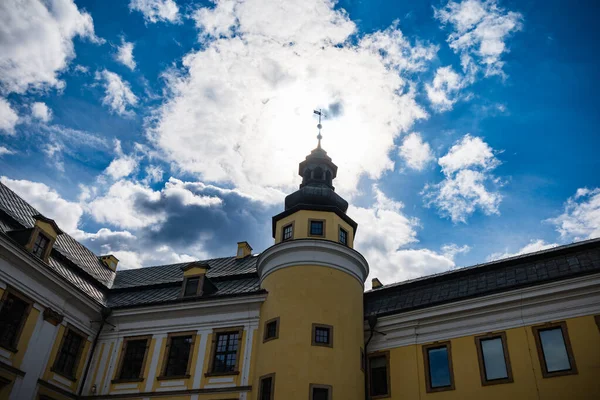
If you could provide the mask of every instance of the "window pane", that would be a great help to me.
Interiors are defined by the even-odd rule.
[[[561,328],[559,327],[554,329],[540,330],[539,334],[542,347],[547,370],[549,372],[563,371],[572,369],[570,363]]]
[[[120,379],[136,379],[141,377],[142,373],[142,368],[147,346],[147,342],[146,338],[141,340],[131,340],[127,342],[125,349],[125,353],[121,372]]]
[[[504,350],[502,340],[499,336],[498,338],[496,338],[481,340],[481,349],[484,361],[485,374],[487,380],[503,379],[508,378],[507,370],[504,355]]]
[[[165,372],[165,376],[181,376],[186,375],[188,362],[190,354],[192,340],[192,336],[176,336],[171,338],[168,357]]]
[[[385,356],[381,356],[377,357],[373,357],[369,358],[369,365],[370,369],[369,373],[370,377],[370,391],[372,396],[383,395],[388,394],[387,370],[387,360]]]
[[[200,279],[198,277],[194,278],[191,278],[187,279],[186,284],[184,295],[184,297],[193,296],[195,296],[197,292]]]
[[[288,240],[292,238],[293,234],[293,227],[292,225],[288,225],[283,228],[283,240]]]
[[[213,368],[212,372],[230,372],[235,371],[237,358],[237,352],[239,344],[239,332],[228,332],[226,333],[221,333],[217,334],[215,352],[213,362]]]
[[[311,221],[310,228],[310,234],[313,235],[323,235],[323,222],[321,221]]]
[[[430,349],[428,350],[429,366],[429,370],[431,385],[432,388],[451,386],[448,356],[448,352],[446,347],[439,347],[441,348]]]
[[[38,233],[38,235],[34,243],[32,250],[33,254],[41,258],[43,257],[46,250],[47,245],[49,244],[49,240],[47,237],[40,233]]]
[[[271,399],[272,391],[272,377],[266,377],[268,378],[264,378],[261,380],[260,393],[260,400],[269,400]]]
[[[315,330],[315,342],[318,343],[325,344],[329,344],[330,342],[330,329],[325,327],[316,327]]]
[[[329,390],[325,388],[313,388],[313,400],[328,400],[328,398]]]
[[[4,304],[2,304],[0,311],[0,346],[11,348],[17,345],[16,341],[18,332],[20,328],[28,306],[26,302],[11,294],[8,294],[5,299]]]
[[[266,334],[266,338],[272,338],[276,336],[277,328],[277,321],[273,321],[267,324]]]
[[[59,373],[68,377],[74,377],[75,371],[77,364],[77,359],[80,348],[83,342],[83,338],[70,329],[64,339],[61,349],[60,349],[54,369]]]
[[[340,228],[339,235],[339,242],[343,244],[347,244],[347,232],[343,229]]]

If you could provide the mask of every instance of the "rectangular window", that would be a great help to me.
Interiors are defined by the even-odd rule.
[[[324,236],[324,226],[325,222],[322,220],[310,220],[309,223],[309,236]]]
[[[72,380],[76,379],[75,375],[79,364],[81,354],[85,340],[84,336],[73,329],[74,328],[67,328],[63,337],[61,345],[52,370],[57,373]]]
[[[50,241],[45,235],[40,232],[39,231],[32,248],[32,253],[40,258],[44,258],[47,248],[47,247],[50,242]]]
[[[265,322],[265,326],[264,333],[263,342],[266,342],[270,340],[276,339],[278,338],[279,326],[279,317],[268,320],[268,321]]]
[[[232,331],[216,331],[213,335],[213,344],[210,371],[209,375],[217,375],[238,374],[238,364],[239,348],[242,335],[242,329]]]
[[[289,240],[293,238],[293,224],[290,224],[283,227],[282,241],[284,241]]]
[[[329,325],[319,324],[312,324],[312,345],[315,346],[333,347],[333,327]]]
[[[260,377],[259,389],[259,393],[258,400],[273,400],[274,398],[275,373],[271,374]]]
[[[347,239],[348,235],[347,231],[340,227],[339,230],[339,242],[342,244],[347,245]]]
[[[121,354],[121,360],[119,366],[119,372],[117,375],[119,381],[123,381],[142,380],[146,358],[151,337],[149,335],[144,337],[126,338],[123,343],[123,346]]]
[[[389,363],[389,352],[385,352],[381,353],[375,353],[368,356],[368,375],[369,392],[372,399],[388,397],[391,396]]]
[[[190,297],[195,296],[199,294],[200,284],[201,277],[191,277],[186,279],[185,278],[185,283],[183,297]]]
[[[567,327],[565,322],[549,324],[532,328],[535,339],[542,371],[543,377],[546,378],[563,375],[576,374],[577,370],[568,334]]]
[[[195,332],[183,332],[181,333],[169,334],[166,347],[161,378],[182,378],[189,377],[189,373],[191,361],[191,356],[195,339]]]
[[[332,386],[328,385],[316,384],[309,384],[309,400],[331,400],[332,396]]]
[[[454,383],[452,367],[451,350],[450,342],[446,342],[423,346],[423,351],[425,370],[427,392],[434,392],[450,390],[454,390]]]
[[[476,337],[475,340],[478,356],[482,385],[487,385],[513,382],[512,374],[505,333],[500,333],[490,334]]]
[[[4,293],[0,307],[0,346],[12,351],[15,351],[24,325],[31,309],[32,303],[24,297],[13,292],[7,289]]]

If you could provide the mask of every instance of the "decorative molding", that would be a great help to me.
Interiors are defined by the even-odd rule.
[[[62,323],[64,319],[64,316],[58,312],[49,307],[46,307],[43,312],[43,316],[44,320],[50,323],[55,326],[56,326]]]
[[[369,346],[369,352],[416,344],[420,344],[494,331],[498,331],[552,321],[600,313],[600,274],[595,274],[495,294],[387,316],[379,319],[376,330],[386,334],[374,336]],[[369,334],[369,326],[365,324],[365,335]]]
[[[267,276],[276,271],[288,267],[303,265],[317,265],[336,269],[347,273],[355,278],[363,285],[369,273],[369,267],[365,258],[358,252],[346,246],[333,241],[308,239],[300,239],[279,243],[269,248],[260,254],[257,263],[257,269],[261,283]]]

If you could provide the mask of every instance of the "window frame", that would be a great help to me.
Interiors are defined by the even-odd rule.
[[[166,340],[165,349],[163,357],[160,371],[160,375],[155,379],[159,380],[180,379],[186,379],[190,378],[190,371],[192,363],[193,355],[195,348],[197,336],[197,331],[184,331],[182,332],[177,332],[169,333]],[[178,375],[166,376],[166,370],[168,362],[170,348],[173,337],[192,336],[192,341],[190,345],[190,351],[187,362],[186,373],[185,375]]]
[[[369,353],[366,357],[367,388],[369,399],[379,399],[388,398],[392,396],[391,374],[390,367],[390,351],[378,351],[377,352]],[[371,392],[371,359],[379,357],[385,357],[386,361],[387,388],[386,394],[378,395],[372,395]]]
[[[498,332],[494,333],[489,333],[475,337],[475,342],[478,358],[481,382],[482,386],[510,383],[514,382],[508,349],[507,340],[505,332]],[[493,339],[497,339],[500,338],[503,348],[504,360],[507,373],[507,377],[498,379],[488,380],[485,369],[485,362],[483,350],[481,343],[483,341]]]
[[[309,386],[309,400],[313,400],[314,393],[313,392],[314,389],[327,389],[328,391],[328,395],[327,400],[332,400],[332,393],[333,389],[331,385],[319,384],[310,383]]]
[[[295,221],[293,221],[283,226],[281,232],[281,242],[285,242],[291,240],[293,240],[294,236],[295,225]],[[286,239],[285,236],[285,231],[287,227],[291,227],[291,237]]]
[[[133,336],[124,338],[121,348],[121,351],[118,364],[117,372],[114,379],[110,383],[137,382],[141,382],[145,380],[144,375],[145,368],[148,357],[149,349],[151,345],[152,335],[146,335],[142,336]],[[127,347],[128,342],[133,341],[142,340],[146,339],[146,348],[140,371],[138,378],[121,378],[122,371],[125,360],[125,355]]]
[[[18,352],[18,345],[25,325],[33,307],[33,300],[32,300],[15,289],[9,286],[7,286],[4,291],[1,298],[1,306],[3,307],[9,295],[11,295],[21,300],[27,304],[25,311],[21,318],[19,326],[17,330],[11,346],[7,347],[0,345],[0,347],[14,353]]]
[[[310,237],[317,237],[322,238],[326,237],[326,220],[322,219],[309,219],[308,222],[308,229],[307,236]],[[312,222],[321,222],[322,224],[322,234],[320,235],[316,235],[311,233],[311,228]]]
[[[203,289],[205,277],[205,273],[200,275],[196,275],[184,277],[182,286],[180,294],[180,298],[188,299],[200,296],[203,294]],[[185,290],[187,285],[187,281],[193,278],[199,278],[199,281],[197,289],[195,294],[193,295],[185,296]]]
[[[340,225],[338,225],[338,241],[339,243],[344,245],[345,246],[349,246],[349,232],[345,228]],[[340,234],[342,230],[345,234],[346,239],[345,243],[340,240]]]
[[[314,323],[312,324],[311,335],[311,344],[312,346],[323,347],[333,348],[333,337],[334,333],[333,326],[331,325],[324,324],[318,323]],[[317,328],[324,328],[329,330],[329,341],[328,343],[324,343],[316,342],[316,332]]]
[[[263,339],[263,343],[273,340],[278,339],[279,335],[280,317],[276,317],[265,321],[264,326]],[[272,337],[267,337],[268,330],[267,328],[269,324],[275,322],[276,324],[276,328],[275,335]]]
[[[257,400],[262,400],[262,381],[265,379],[271,378],[271,392],[270,399],[268,400],[274,400],[275,382],[276,373],[271,373],[259,377],[258,391],[257,396]]]
[[[237,327],[232,327],[213,329],[212,335],[212,339],[210,356],[208,368],[208,372],[204,374],[206,377],[213,376],[220,376],[239,375],[240,371],[240,357],[242,348],[244,327],[242,325]],[[223,333],[238,333],[239,342],[238,347],[236,354],[236,362],[235,366],[234,371],[224,372],[213,372],[214,365],[214,361],[216,356],[217,340],[218,335]]]
[[[32,255],[34,255],[39,258],[45,262],[47,262],[49,258],[52,249],[55,241],[52,237],[44,232],[39,226],[35,226],[32,231],[30,239],[26,247]],[[38,256],[33,252],[33,248],[37,239],[39,235],[43,235],[48,241],[48,243],[44,251],[43,258]]]
[[[366,356],[363,347],[360,347],[360,368],[363,373],[365,372]]]
[[[453,367],[451,347],[451,341],[445,341],[443,342],[436,342],[426,345],[422,346],[426,387],[427,393],[433,393],[438,392],[455,390],[455,381],[453,371]],[[442,347],[446,347],[447,351],[448,364],[450,381],[450,385],[441,387],[432,387],[431,382],[430,370],[429,357],[429,350],[437,349]]]
[[[535,340],[538,357],[543,378],[550,378],[560,376],[571,375],[578,374],[576,363],[569,336],[566,321],[559,321],[561,322],[547,323],[542,325],[532,326],[532,332]],[[547,367],[539,332],[547,330],[555,329],[560,327],[563,339],[563,340],[571,368],[568,370],[548,372]]]
[[[84,333],[78,329],[69,324],[65,328],[65,329],[61,338],[60,344],[54,358],[52,367],[51,371],[68,379],[72,381],[77,381],[77,371],[82,360],[82,356],[86,343],[88,336]],[[70,332],[72,332],[82,338],[75,360],[73,367],[73,376],[70,376],[64,373],[64,371],[58,371],[57,365],[59,358],[67,337]]]
[[[597,326],[600,332],[600,315],[595,315],[594,318]]]

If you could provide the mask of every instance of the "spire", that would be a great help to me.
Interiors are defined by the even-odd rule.
[[[321,120],[323,113],[321,109],[317,110],[314,110],[314,114],[318,115],[319,117],[319,122],[317,126],[317,127],[319,131],[317,137],[318,141],[318,145],[317,148],[320,149],[321,149],[321,138],[322,140],[321,129],[322,127]]]

